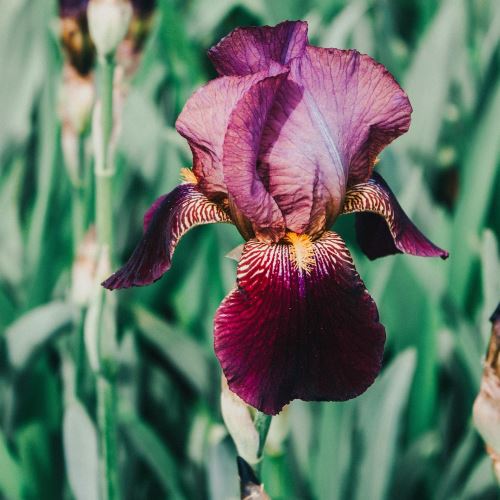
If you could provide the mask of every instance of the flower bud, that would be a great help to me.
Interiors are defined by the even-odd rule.
[[[88,23],[91,36],[98,53],[100,57],[105,57],[114,53],[119,44],[124,38],[127,32],[132,14],[132,6],[128,0],[90,0],[87,12]]]
[[[284,445],[289,433],[289,414],[288,410],[289,406],[285,406],[279,414],[273,417],[265,445],[266,453],[273,456],[278,456],[284,454]]]
[[[77,255],[72,268],[72,284],[71,295],[73,302],[82,307],[88,306],[97,281],[97,271],[99,251],[95,229],[92,227],[87,233],[79,245]]]
[[[75,135],[82,135],[89,127],[91,114],[94,102],[94,88],[93,79],[89,75],[83,76],[76,71],[72,66],[66,65],[64,69],[63,84],[61,88],[60,99],[60,115],[64,126],[70,128]]]
[[[248,407],[240,398],[229,389],[225,377],[222,377],[221,409],[224,422],[236,446],[239,455],[252,465],[259,461],[258,457],[259,445],[259,435],[254,425],[253,420]]]

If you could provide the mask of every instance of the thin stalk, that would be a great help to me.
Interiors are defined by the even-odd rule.
[[[97,396],[97,420],[99,433],[101,494],[102,500],[113,500],[119,497],[118,475],[117,471],[116,396],[113,361],[104,355],[101,348],[106,343],[102,340],[106,333],[104,318],[112,313],[112,307],[108,299],[108,295],[103,292],[101,297],[96,336],[99,355],[99,370],[96,374]],[[101,118],[99,130],[101,135],[99,149],[96,153],[95,164],[95,186],[96,190],[95,209],[97,238],[101,254],[111,263],[113,254],[112,209],[112,187],[114,172],[114,167],[110,152],[110,143],[113,126],[113,78],[115,65],[112,57],[99,58]]]
[[[85,139],[81,134],[78,140],[77,176],[72,183],[72,195],[71,199],[72,203],[72,229],[73,251],[74,258],[77,257],[79,246],[83,238],[85,230],[85,185],[84,181],[85,163],[84,143]]]
[[[257,410],[255,414],[254,420],[254,424],[259,436],[259,446],[257,454],[259,461],[255,467],[257,473],[260,473],[261,461],[263,454],[266,441],[272,419],[272,416],[266,414]]]

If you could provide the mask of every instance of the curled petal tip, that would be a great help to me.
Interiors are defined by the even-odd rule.
[[[440,248],[440,258],[443,260],[445,260],[449,258],[449,252],[445,250],[441,250]]]
[[[228,215],[220,206],[212,202],[193,184],[182,184],[167,195],[158,198],[147,212],[144,218],[144,234],[127,263],[109,278],[101,284],[109,290],[147,285],[156,281],[170,268],[172,256],[179,239],[191,228],[196,225],[219,222],[230,222]]]
[[[401,253],[425,257],[439,257],[444,260],[449,257],[449,253],[434,244],[413,224],[400,205],[394,194],[380,174],[374,172],[367,182],[357,184],[347,191],[342,213],[356,213],[356,235],[361,248],[370,260],[394,254]]]
[[[208,55],[219,75],[236,75],[243,76],[267,69],[272,62],[276,62],[285,65],[295,58],[302,56],[307,44],[307,23],[303,21],[285,21],[275,26],[247,27],[236,28],[208,51]]]

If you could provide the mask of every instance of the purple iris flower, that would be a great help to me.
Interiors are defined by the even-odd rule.
[[[194,225],[217,222],[234,223],[246,241],[238,266],[236,287],[223,301],[215,316],[214,348],[231,390],[252,406],[272,415],[293,399],[340,401],[356,397],[371,385],[381,369],[385,335],[376,306],[355,269],[351,256],[340,236],[329,229],[339,215],[359,211],[356,228],[361,247],[370,259],[396,253],[447,258],[448,254],[430,242],[407,217],[382,177],[372,171],[381,150],[410,127],[410,101],[391,74],[380,64],[354,50],[326,49],[308,45],[306,22],[284,22],[274,27],[238,28],[208,51],[219,76],[192,95],[176,122],[177,131],[187,139],[193,154],[191,179],[157,200],[145,215],[143,237],[127,264],[103,283],[109,289],[146,285],[160,278],[170,266],[173,252],[179,238]]]

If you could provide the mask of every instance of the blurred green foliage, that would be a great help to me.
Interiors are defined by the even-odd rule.
[[[284,440],[267,452],[262,479],[273,499],[485,499],[498,497],[489,462],[471,423],[471,406],[479,386],[482,358],[490,331],[487,318],[500,298],[500,186],[499,163],[500,141],[500,2],[496,0],[189,0],[159,0],[154,26],[125,105],[117,162],[118,173],[115,189],[116,238],[122,260],[128,256],[140,235],[142,214],[152,201],[178,184],[180,167],[190,165],[189,149],[173,129],[175,119],[191,91],[214,75],[204,51],[236,25],[273,24],[284,19],[307,19],[313,44],[358,49],[385,64],[408,92],[414,109],[411,130],[383,153],[379,168],[406,210],[429,237],[452,254],[447,262],[400,256],[370,262],[357,250],[351,217],[337,222],[336,229],[347,239],[359,271],[377,302],[388,336],[385,369],[376,384],[358,400],[337,404],[293,403],[281,423],[289,429]],[[0,21],[0,312],[0,497],[11,499],[94,499],[97,489],[95,394],[78,327],[82,315],[68,294],[73,253],[71,238],[71,185],[64,167],[57,110],[63,58],[59,44],[55,2],[44,0],[3,0]],[[119,293],[119,398],[120,476],[124,498],[223,499],[238,498],[234,449],[223,427],[219,409],[220,371],[212,350],[212,319],[218,303],[233,286],[236,264],[223,256],[242,241],[233,227],[214,226],[194,229],[180,242],[172,270],[154,286]]]

